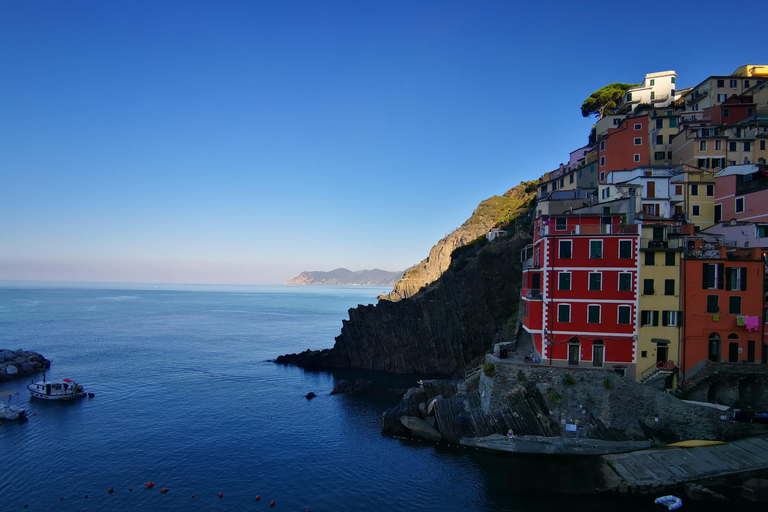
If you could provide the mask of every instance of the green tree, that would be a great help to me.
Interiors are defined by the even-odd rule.
[[[592,115],[597,115],[600,120],[606,115],[614,113],[618,110],[622,99],[627,90],[635,86],[635,84],[617,83],[611,83],[592,93],[583,103],[581,109],[583,117],[588,117]]]

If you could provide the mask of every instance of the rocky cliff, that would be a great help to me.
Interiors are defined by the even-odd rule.
[[[289,285],[332,285],[341,286],[345,285],[368,286],[391,286],[399,280],[403,275],[403,271],[391,272],[378,269],[355,271],[354,272],[344,268],[339,268],[329,272],[317,271],[302,272],[300,275],[289,280],[283,283]]]
[[[443,274],[450,265],[452,252],[457,248],[468,244],[497,226],[508,223],[522,212],[527,211],[529,205],[536,193],[536,182],[523,182],[506,192],[503,196],[494,196],[481,202],[470,218],[459,227],[432,247],[428,257],[406,271],[402,279],[395,284],[392,292],[379,298],[396,300],[413,296],[423,287],[433,282]]]
[[[416,295],[396,302],[382,300],[376,305],[359,306],[349,310],[349,320],[343,321],[342,331],[332,349],[280,356],[277,363],[294,364],[309,368],[351,367],[391,372],[430,375],[451,375],[460,373],[468,364],[477,364],[484,353],[491,349],[494,342],[504,341],[515,326],[519,301],[521,275],[520,250],[531,240],[527,230],[523,229],[517,235],[488,242],[483,238],[457,252],[448,270]]]

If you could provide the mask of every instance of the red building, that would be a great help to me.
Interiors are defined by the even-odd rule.
[[[634,378],[636,351],[639,256],[638,225],[623,225],[623,215],[572,215],[541,216],[535,222],[533,243],[525,249],[523,274],[524,328],[533,335],[536,351],[545,364],[562,366],[608,367]]]
[[[766,357],[764,311],[764,290],[765,268],[761,248],[735,248],[706,243],[699,239],[690,241],[686,256],[682,261],[683,286],[682,293],[682,307],[684,318],[682,329],[683,344],[681,358],[683,380],[688,380],[711,362],[750,363],[764,362]]]
[[[610,171],[617,170],[633,169],[637,167],[649,165],[649,144],[648,115],[641,116],[624,119],[619,126],[608,130],[607,134],[598,141],[598,168],[600,172],[599,179],[599,184],[606,184],[605,178]]]

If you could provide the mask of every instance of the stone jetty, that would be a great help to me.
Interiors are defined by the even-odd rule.
[[[36,373],[40,372],[50,367],[50,361],[38,353],[30,351],[25,351],[21,349],[15,350],[0,349],[0,381],[4,381],[27,376]]]

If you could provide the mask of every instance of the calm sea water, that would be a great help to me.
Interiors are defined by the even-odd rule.
[[[78,511],[158,511],[265,510],[274,499],[277,509],[301,511],[386,511],[429,510],[452,511],[613,510],[662,510],[646,497],[627,500],[552,494],[551,489],[580,484],[580,462],[495,456],[449,446],[396,439],[380,435],[380,413],[393,402],[364,396],[328,395],[337,379],[358,377],[350,372],[311,372],[270,362],[279,354],[331,347],[349,307],[371,303],[383,289],[352,287],[245,287],[93,285],[32,284],[0,282],[0,348],[35,350],[52,361],[49,379],[72,378],[97,396],[66,404],[31,401],[26,390],[27,378],[0,385],[21,392],[13,402],[26,404],[30,418],[26,423],[4,422],[0,427],[0,510]],[[394,385],[413,386],[418,377],[406,376]],[[310,402],[303,397],[312,390],[319,396]],[[380,381],[392,378],[376,374],[367,376]],[[144,482],[155,482],[153,490],[144,490]]]

